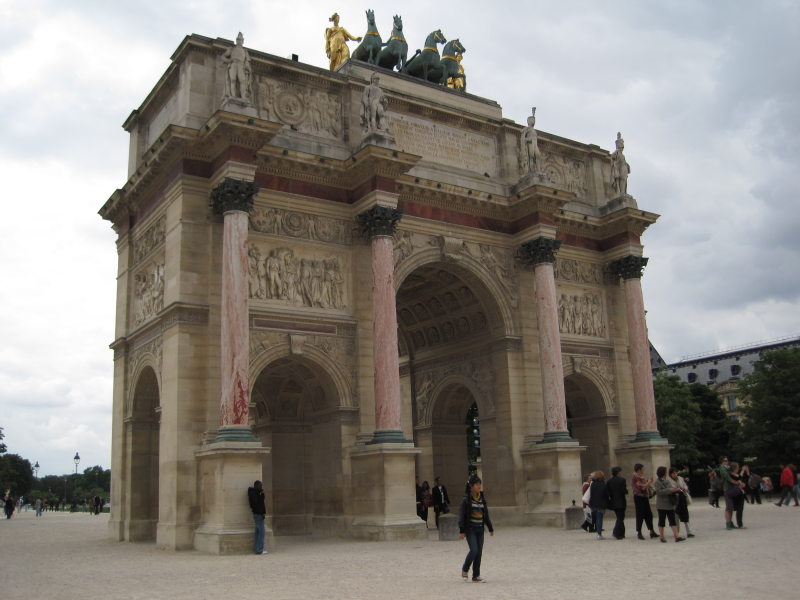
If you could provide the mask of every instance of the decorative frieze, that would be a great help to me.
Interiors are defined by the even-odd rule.
[[[252,208],[254,195],[258,192],[259,186],[253,182],[227,177],[211,191],[211,201],[214,214],[221,215],[228,211],[236,211],[249,212]]]
[[[248,249],[248,285],[250,298],[282,301],[297,306],[304,306],[328,309],[345,309],[345,280],[339,257],[334,256],[307,258],[297,256],[292,249],[283,247],[273,248],[251,243]]]
[[[164,244],[165,240],[166,216],[161,216],[158,220],[133,241],[133,249],[132,253],[133,257],[133,265],[139,264],[152,252]]]
[[[364,234],[371,238],[379,236],[393,236],[395,232],[402,214],[398,209],[380,205],[376,205],[371,208],[358,214],[358,222]]]
[[[606,337],[606,328],[603,315],[602,301],[600,295],[595,293],[586,292],[581,294],[573,293],[561,293],[558,302],[559,331],[564,334],[569,334],[602,337]]]
[[[647,264],[649,259],[645,257],[632,255],[628,255],[609,264],[610,271],[618,278],[628,279],[641,278],[643,275],[643,269]]]
[[[587,179],[587,170],[584,161],[577,158],[566,156],[547,150],[543,152],[541,175],[546,184],[574,193],[579,198],[585,198],[588,192]]]
[[[323,217],[315,215],[269,207],[270,208],[256,208],[251,212],[249,221],[251,229],[260,233],[289,236],[295,238],[349,246],[352,242],[354,227],[352,221]]]
[[[156,315],[163,309],[164,295],[164,272],[165,264],[162,256],[159,262],[153,262],[140,270],[133,276],[133,292],[132,323],[135,328]]]
[[[603,285],[603,270],[601,265],[569,259],[557,258],[554,264],[555,278],[559,280],[584,284]]]

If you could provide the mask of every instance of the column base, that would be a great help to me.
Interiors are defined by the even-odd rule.
[[[413,440],[406,439],[402,430],[375,430],[373,434],[372,440],[368,441],[367,444],[400,443],[409,444],[413,444]]]
[[[566,510],[574,505],[572,501],[579,502],[582,483],[581,462],[581,453],[587,448],[580,445],[567,434],[565,441],[563,435],[558,435],[559,441],[551,441],[543,440],[522,451],[523,466],[526,482],[525,520],[526,524],[564,528],[567,524]],[[559,434],[563,432],[552,432]]]
[[[536,444],[546,444],[554,442],[572,442],[577,443],[577,440],[571,437],[568,431],[548,431],[543,434],[543,439]]]
[[[211,443],[226,442],[256,442],[260,444],[259,438],[255,436],[249,426],[234,426],[232,427],[220,427],[217,432],[216,436]]]
[[[674,446],[659,435],[658,438],[640,440],[637,433],[637,438],[622,446],[615,449],[618,464],[623,468],[623,473],[630,477],[633,472],[633,468],[636,463],[643,464],[646,476],[654,476],[655,470],[660,466],[670,467],[670,451]]]
[[[416,539],[427,539],[427,529],[425,524],[416,514],[416,501],[414,488],[415,464],[416,455],[422,452],[409,442],[403,443],[394,442],[384,443],[375,442],[353,450],[351,455],[353,508],[354,518],[350,528],[353,537],[378,541],[386,541]]]
[[[633,441],[634,443],[643,442],[667,442],[667,440],[661,436],[658,431],[638,431]]]
[[[216,439],[196,453],[200,470],[199,477],[201,517],[199,526],[194,532],[193,545],[196,550],[216,554],[244,554],[254,552],[254,523],[247,496],[247,489],[252,486],[255,480],[261,480],[263,455],[271,450],[261,446],[260,442],[234,441],[220,441]],[[266,541],[272,539],[271,531],[267,531]]]

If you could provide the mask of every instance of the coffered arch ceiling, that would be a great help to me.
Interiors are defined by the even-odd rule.
[[[256,409],[256,420],[257,424],[267,421],[301,421],[316,413],[331,409],[338,405],[336,389],[332,380],[322,368],[312,362],[299,357],[279,359],[266,366],[259,375],[253,388],[252,399]]]
[[[498,329],[502,330],[502,320],[495,302],[482,283],[468,272],[446,264],[438,263],[419,267],[404,280],[397,294],[397,310],[401,354],[406,355],[410,353],[414,356],[455,343],[466,343],[492,337]]]

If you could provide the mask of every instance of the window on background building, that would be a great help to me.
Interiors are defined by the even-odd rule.
[[[730,366],[731,375],[735,377],[740,375],[741,371],[741,366],[737,364]]]
[[[697,374],[693,372],[691,372],[687,375],[687,379],[688,383],[695,383],[697,379]]]
[[[708,373],[709,379],[714,380],[717,378],[719,373],[717,369],[713,368],[711,369],[710,369]]]
[[[737,409],[736,396],[727,396],[727,403],[728,411],[734,411]]]

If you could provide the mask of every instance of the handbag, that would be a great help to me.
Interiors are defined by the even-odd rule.
[[[582,498],[582,502],[587,505],[590,503],[591,493],[591,487],[592,486],[588,487]]]

